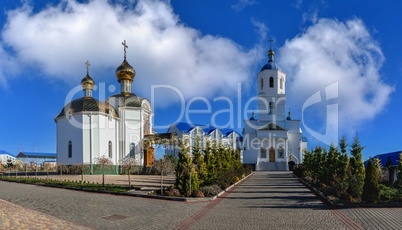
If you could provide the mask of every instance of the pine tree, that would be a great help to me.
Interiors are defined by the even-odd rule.
[[[349,158],[347,154],[347,145],[346,138],[343,136],[339,142],[340,152],[336,166],[335,170],[334,181],[334,186],[336,190],[338,198],[345,194],[349,186],[348,180],[348,176]]]
[[[178,163],[176,169],[176,181],[175,186],[179,189],[180,193],[186,196],[190,196],[194,190],[198,189],[199,187],[198,175],[195,168],[194,164],[193,164],[189,154],[189,146],[187,141],[188,140],[184,141],[180,148],[180,150],[178,156],[179,156]]]
[[[204,185],[210,185],[215,181],[217,176],[216,173],[215,164],[215,160],[210,141],[206,141],[206,146],[204,150],[204,161],[206,165],[207,175],[207,177],[204,183]]]
[[[398,170],[397,175],[397,179],[396,183],[401,186],[402,186],[402,153],[401,151],[399,158]]]
[[[350,149],[350,151],[351,155],[349,167],[349,194],[356,198],[361,198],[361,194],[362,194],[365,176],[365,170],[362,158],[362,152],[363,148],[361,145],[357,133],[356,135]]]
[[[365,172],[365,176],[363,189],[362,196],[361,196],[363,201],[367,203],[373,203],[379,200],[379,196],[378,177],[377,173],[378,169],[376,167],[375,163],[374,163],[372,158],[368,162],[367,168]]]
[[[380,181],[381,183],[383,174],[381,162],[379,158],[378,159],[377,157],[373,159],[373,161],[375,169],[375,173],[377,177],[378,181],[379,183]]]
[[[192,163],[194,164],[199,177],[199,184],[203,184],[207,178],[208,175],[207,174],[206,165],[204,161],[204,157],[202,153],[202,150],[200,144],[200,140],[201,139],[197,138],[194,143],[192,148],[192,152],[193,156]]]

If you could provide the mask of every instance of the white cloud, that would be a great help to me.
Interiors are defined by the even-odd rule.
[[[268,27],[263,23],[252,18],[251,21],[251,22],[255,27],[256,32],[259,37],[260,41],[260,43],[264,43],[266,40],[267,33],[268,31]]]
[[[287,73],[288,88],[287,93],[293,104],[289,107],[300,109],[305,100],[316,92],[335,82],[339,82],[339,118],[340,132],[354,132],[366,122],[370,121],[384,109],[394,88],[381,81],[380,71],[384,58],[380,46],[370,35],[362,21],[358,19],[350,20],[344,23],[336,20],[326,19],[320,19],[317,23],[309,27],[305,32],[286,42],[280,51],[280,65]],[[328,121],[334,124],[338,121]],[[326,116],[325,112],[320,115]]]
[[[231,8],[237,11],[240,11],[244,9],[245,7],[253,5],[258,3],[257,1],[253,0],[239,0],[237,3],[232,5]]]
[[[39,12],[33,12],[31,7],[25,6],[8,13],[7,23],[3,29],[2,36],[3,46],[11,47],[20,65],[36,68],[49,78],[63,80],[72,84],[78,84],[85,74],[85,67],[83,63],[88,59],[91,64],[91,75],[97,83],[114,77],[114,69],[122,62],[123,54],[121,43],[125,38],[128,45],[127,58],[130,64],[135,68],[137,73],[134,83],[137,94],[149,96],[151,84],[169,84],[180,89],[185,97],[222,95],[232,93],[236,88],[238,82],[246,82],[249,76],[250,70],[256,61],[259,51],[257,47],[249,50],[244,49],[236,43],[228,39],[210,35],[203,35],[198,31],[180,23],[178,16],[174,14],[172,7],[165,1],[150,1],[140,0],[133,6],[111,5],[107,0],[90,1],[86,3],[79,3],[74,0],[67,0],[55,6],[49,6]],[[166,103],[170,103],[170,99],[166,97]],[[96,71],[98,75],[92,74]]]

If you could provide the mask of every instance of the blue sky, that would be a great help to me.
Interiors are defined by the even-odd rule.
[[[249,99],[256,95],[256,75],[267,60],[266,54],[270,45],[268,40],[272,38],[276,62],[287,75],[287,109],[291,110],[293,119],[305,119],[301,129],[310,141],[310,147],[330,141],[337,142],[335,128],[339,136],[346,135],[350,141],[357,131],[363,145],[365,158],[381,153],[401,150],[400,137],[402,103],[400,93],[402,68],[401,45],[402,36],[401,21],[402,4],[397,0],[384,3],[372,1],[279,0],[187,1],[180,0],[162,1],[74,1],[26,1],[2,0],[0,18],[0,101],[2,106],[1,121],[0,148],[12,153],[27,151],[56,152],[56,126],[54,120],[72,93],[74,99],[84,94],[76,88],[86,73],[85,60],[91,63],[90,74],[99,86],[93,95],[101,100],[120,91],[113,71],[123,59],[122,40],[128,40],[127,59],[137,72],[133,85],[133,92],[153,102],[155,116],[154,122],[158,132],[164,132],[169,124],[181,120],[229,127],[241,132],[244,118],[244,110],[256,109],[256,105],[252,103],[246,108]],[[308,99],[317,92],[323,100],[309,107],[303,107]],[[325,91],[327,86],[336,87],[336,99],[326,100]],[[337,105],[337,114],[327,114],[327,105]],[[324,137],[328,126],[331,130],[330,139]],[[187,116],[180,112],[191,111]]]

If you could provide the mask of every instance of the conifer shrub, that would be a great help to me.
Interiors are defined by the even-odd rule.
[[[398,189],[392,186],[388,186],[384,184],[379,184],[379,195],[381,200],[384,201],[393,200],[397,200],[398,198]]]
[[[378,201],[379,199],[379,191],[377,169],[372,159],[371,158],[368,162],[367,169],[366,167],[365,177],[362,195],[362,200],[367,203],[374,203]]]

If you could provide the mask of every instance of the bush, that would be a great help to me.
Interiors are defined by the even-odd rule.
[[[172,196],[179,197],[180,195],[180,191],[176,188],[175,188],[172,186],[170,186],[165,192],[166,195],[168,196]]]
[[[201,190],[205,196],[209,197],[214,196],[218,194],[222,191],[220,187],[217,185],[213,185],[209,186],[205,186],[200,188],[200,192]]]
[[[392,187],[382,184],[380,184],[379,187],[380,192],[379,190],[380,199],[385,201],[386,200],[394,200],[398,198],[398,194],[399,192],[397,188]]]
[[[327,187],[323,189],[323,194],[326,196],[337,196],[337,192],[335,188],[332,186],[327,186]]]
[[[238,176],[235,176],[233,180],[235,184],[236,183],[240,181],[240,180]]]
[[[199,190],[195,190],[192,195],[193,197],[200,198],[204,198],[204,193],[203,192]]]
[[[346,203],[351,203],[353,199],[351,195],[347,193],[345,193],[341,195],[340,199],[342,200]]]
[[[222,190],[223,190],[229,187],[229,184],[227,183],[222,183],[221,186],[220,186]]]

